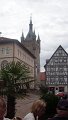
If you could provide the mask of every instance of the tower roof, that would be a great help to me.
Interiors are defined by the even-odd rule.
[[[26,37],[26,40],[31,40],[36,39],[35,31],[33,31],[33,26],[32,21],[32,17],[30,17],[30,19],[29,30]]]
[[[30,22],[29,27],[29,31],[33,31],[33,26],[32,21],[32,17],[30,17]]]
[[[22,31],[21,42],[22,44],[24,40],[24,38],[25,40],[24,35]]]
[[[38,39],[36,40],[40,40],[40,37],[38,33]]]

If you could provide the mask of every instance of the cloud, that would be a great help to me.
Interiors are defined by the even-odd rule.
[[[39,33],[41,41],[41,52],[40,56],[41,60],[41,70],[45,69],[44,68],[44,65],[46,61],[46,59],[49,59],[52,55],[59,45],[63,45],[62,46],[68,53],[68,0],[4,0],[0,1],[0,31],[2,32],[2,36],[18,39],[20,42],[20,38],[23,30],[25,37],[27,33],[29,28],[30,15],[32,14],[33,28],[34,28],[36,32],[36,36]]]

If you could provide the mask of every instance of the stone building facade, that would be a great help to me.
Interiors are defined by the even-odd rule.
[[[46,77],[46,85],[50,88],[48,89],[56,94],[58,92],[68,92],[68,53],[64,50],[62,46],[60,45],[49,60],[47,60],[47,61],[44,67],[45,67]]]
[[[33,28],[32,19],[30,19],[29,30],[27,34],[26,38],[24,38],[23,32],[21,38],[21,43],[33,54],[36,58],[34,62],[34,69],[35,83],[35,88],[39,88],[38,87],[40,83],[40,39],[39,34],[37,40],[36,38],[35,30],[33,30]]]
[[[18,40],[6,38],[4,37],[0,37],[0,70],[1,68],[2,67],[6,64],[12,61],[18,62],[16,61],[18,61],[22,63],[23,65],[23,63],[29,68],[30,72],[30,77],[27,81],[26,79],[25,82],[29,82],[30,86],[30,88],[34,88],[34,62],[35,56],[25,47],[23,47],[25,46],[18,41]]]

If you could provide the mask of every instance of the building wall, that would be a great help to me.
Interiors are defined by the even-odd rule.
[[[46,73],[44,72],[40,72],[40,84],[44,86],[45,86],[46,78]]]
[[[6,57],[13,57],[13,44],[7,43],[9,44],[0,44],[0,59]]]
[[[51,89],[55,89],[52,91],[56,93],[57,92],[63,91],[67,92],[68,90],[68,55],[64,49],[63,50],[62,46],[59,46],[52,56],[48,61],[45,66],[46,74],[46,83]]]
[[[31,82],[30,82],[30,86],[33,87],[34,87],[34,57],[31,56],[28,51],[24,49],[24,48],[17,44],[15,43],[17,42],[14,42],[10,43],[10,38],[8,43],[1,43],[0,46],[0,69],[3,63],[6,64],[6,62],[17,61],[15,62],[19,61],[23,63],[21,64],[25,63],[23,64],[27,64],[25,65],[29,68],[30,72],[30,77],[31,75],[30,81],[33,81]],[[21,44],[20,42],[19,44]]]
[[[16,44],[15,43],[15,48],[14,61],[19,61],[19,59],[22,63],[26,64],[31,72],[31,75],[34,79],[34,58],[31,57],[26,51]]]
[[[35,88],[37,88],[40,83],[40,50],[39,52],[40,46],[38,45],[36,40],[28,41],[24,40],[26,41],[23,41],[23,43],[25,46],[36,58],[34,62],[34,72],[35,84]]]
[[[7,43],[9,44],[0,44],[0,69],[1,67],[1,63],[4,61],[9,61],[7,62],[13,61],[13,44]]]

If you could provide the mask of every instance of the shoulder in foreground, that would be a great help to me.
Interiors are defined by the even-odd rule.
[[[24,120],[35,120],[33,113],[31,113],[31,112],[27,114],[23,119]]]
[[[4,120],[11,120],[8,118],[4,118]]]
[[[18,117],[14,117],[14,118],[10,120],[22,120],[22,118]]]

